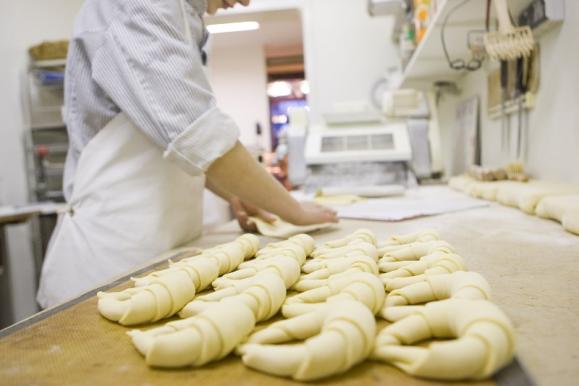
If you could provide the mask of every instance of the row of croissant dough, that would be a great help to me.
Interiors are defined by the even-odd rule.
[[[259,250],[259,241],[254,235],[243,235],[233,242],[205,250],[199,255],[183,259],[168,268],[134,280],[135,287],[118,292],[99,293],[98,310],[106,318],[124,325],[148,324],[178,314],[181,319],[147,330],[133,330],[128,333],[134,345],[150,366],[174,368],[188,366],[199,366],[221,359],[233,352],[240,356],[246,366],[265,373],[302,380],[314,380],[342,373],[369,358],[393,365],[414,376],[446,380],[487,378],[510,362],[514,354],[513,328],[505,314],[491,302],[489,285],[480,274],[465,271],[463,259],[433,231],[390,237],[379,244],[371,230],[358,230],[347,237],[315,247],[313,239],[307,235],[298,235]],[[285,318],[259,329],[255,326],[279,313]],[[392,323],[377,334],[376,314]],[[426,346],[420,343],[434,339],[445,339]],[[195,295],[212,285],[213,291]]]
[[[536,215],[543,218],[555,220],[562,224],[563,228],[573,234],[579,235],[579,185],[555,183],[533,180],[526,183],[514,181],[478,181],[466,175],[450,178],[449,186],[454,189],[468,194],[474,197],[497,202],[507,206],[518,208],[527,214]]]

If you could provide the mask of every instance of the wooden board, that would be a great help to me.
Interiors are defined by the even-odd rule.
[[[237,357],[231,355],[223,360],[202,367],[172,370],[149,368],[142,357],[134,348],[126,332],[130,329],[111,322],[101,317],[97,310],[96,291],[101,290],[120,290],[129,287],[129,278],[165,267],[166,263],[162,262],[138,271],[107,286],[86,294],[80,298],[35,316],[21,323],[0,332],[0,380],[2,385],[120,385],[202,385],[206,386],[229,385],[294,385],[298,382],[266,375],[246,368]],[[430,385],[442,385],[447,383],[421,380],[407,375],[393,367],[376,362],[366,362],[341,375],[317,382],[321,384],[360,385],[406,385],[411,386]],[[475,385],[486,386],[512,384],[513,379],[524,380],[520,385],[532,385],[516,360],[510,367],[499,373],[497,379],[483,382],[458,382],[451,385]]]
[[[0,215],[0,226],[18,224],[28,221],[31,218],[35,216],[40,214],[41,213],[37,211],[33,211],[31,212],[12,214],[8,214]]]

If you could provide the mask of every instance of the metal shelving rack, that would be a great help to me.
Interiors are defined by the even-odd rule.
[[[22,76],[22,98],[25,128],[23,139],[26,159],[29,199],[29,203],[64,202],[63,185],[64,164],[68,148],[68,134],[62,115],[64,100],[64,84],[43,85],[37,75],[39,71],[63,71],[67,60],[57,60],[35,61],[31,59],[27,70]],[[57,222],[57,212],[48,211],[39,215],[37,219],[31,222],[33,238],[33,244],[37,277],[53,231]]]
[[[23,88],[25,119],[26,128],[24,136],[24,141],[27,163],[27,171],[29,187],[29,201],[34,202],[50,201],[63,202],[62,181],[64,170],[64,163],[68,146],[68,137],[65,124],[62,118],[62,111],[64,100],[64,90],[62,84],[50,85],[43,85],[36,75],[38,71],[48,70],[55,71],[62,70],[65,64],[65,60],[31,61],[28,70],[23,78]]]
[[[451,70],[443,51],[441,40],[441,31],[444,20],[453,7],[459,4],[459,0],[438,0],[436,13],[432,17],[429,27],[423,39],[418,45],[410,60],[404,69],[402,81],[399,87],[406,88],[430,88],[435,81],[446,81],[455,82],[464,76],[467,72]],[[466,41],[468,32],[474,30],[483,30],[485,13],[486,1],[478,0],[473,0],[466,3],[456,11],[447,25],[447,30],[445,35],[446,43],[453,58],[469,58],[470,52]],[[531,0],[509,0],[509,7],[513,14],[518,14]]]

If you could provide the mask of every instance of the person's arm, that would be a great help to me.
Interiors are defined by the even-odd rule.
[[[232,194],[216,185],[208,178],[207,178],[205,183],[205,187],[210,191],[225,201],[229,203],[234,196]]]
[[[261,167],[238,141],[235,146],[223,156],[219,158],[211,164],[206,173],[208,181],[212,186],[216,186],[234,196],[238,197],[241,201],[275,214],[284,220],[297,225],[305,225],[337,221],[335,212],[327,208],[314,204],[301,204],[291,196],[287,190]]]
[[[257,225],[249,218],[252,216],[257,216],[267,222],[272,222],[276,219],[271,214],[255,206],[243,202],[237,197],[214,184],[211,180],[207,179],[206,182],[205,187],[213,193],[229,203],[231,209],[240,226],[244,231],[251,232],[257,232]]]

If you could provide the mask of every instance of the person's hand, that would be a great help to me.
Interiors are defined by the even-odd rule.
[[[338,223],[337,213],[332,209],[313,202],[303,202],[301,205],[301,209],[290,218],[283,219],[295,225],[309,225],[327,223]]]
[[[251,216],[255,216],[259,217],[265,221],[271,223],[275,220],[275,216],[270,213],[255,206],[243,202],[236,197],[230,199],[230,204],[234,214],[240,226],[244,231],[249,232],[257,232],[256,224],[251,221],[249,217]]]
[[[244,6],[250,5],[249,4],[251,0],[208,0],[207,7],[207,12],[211,15],[215,14],[219,8],[225,9],[232,8],[236,3],[240,3]]]

